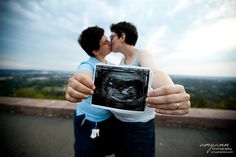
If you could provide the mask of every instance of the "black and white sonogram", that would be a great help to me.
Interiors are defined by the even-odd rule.
[[[114,66],[101,64],[97,64],[94,76],[94,83],[96,88],[92,97],[92,104],[98,106],[108,108],[106,107],[125,110],[136,111],[144,111],[146,102],[145,101],[147,95],[149,84],[150,73],[150,69],[144,68],[125,66]]]

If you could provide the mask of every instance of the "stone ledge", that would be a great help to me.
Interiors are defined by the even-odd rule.
[[[76,104],[61,100],[57,100],[39,99],[24,98],[10,97],[0,97],[0,109],[3,110],[11,111],[19,113],[23,113],[26,114],[43,116],[54,117],[64,117],[68,118],[72,117],[76,107]]]
[[[232,110],[227,110],[205,109],[201,109],[191,108],[189,114],[180,116],[178,115],[166,115],[156,114],[156,124],[159,126],[176,126],[185,127],[206,128],[213,128],[236,129],[236,111]],[[66,118],[72,117],[76,107],[76,103],[70,103],[66,101],[60,100],[33,99],[27,98],[5,97],[0,97],[0,110],[12,111],[14,112],[35,115],[53,117],[68,117]]]

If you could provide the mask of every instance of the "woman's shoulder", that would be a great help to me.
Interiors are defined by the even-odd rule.
[[[152,54],[148,51],[144,49],[138,49],[137,52],[138,52],[138,56],[142,58],[142,57],[149,56]]]

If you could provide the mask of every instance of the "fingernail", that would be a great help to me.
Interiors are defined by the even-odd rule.
[[[90,91],[90,94],[94,94],[94,91]]]

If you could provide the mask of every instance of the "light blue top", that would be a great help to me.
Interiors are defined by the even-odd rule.
[[[103,109],[97,108],[91,105],[91,96],[90,96],[86,99],[85,99],[81,102],[77,104],[76,113],[77,116],[82,115],[84,114],[86,119],[87,119],[94,122],[99,122],[103,121],[107,119],[111,116],[111,112],[107,110]],[[86,71],[90,71],[92,75],[93,78],[94,76],[94,68],[96,63],[100,63],[101,62],[94,57],[90,57],[87,61],[83,62],[78,66],[77,71],[81,73],[82,72]]]
[[[146,106],[144,112],[131,114],[130,113],[126,113],[117,111],[111,111],[117,119],[118,119],[125,122],[146,122],[154,118],[155,116],[155,110],[154,108],[150,108]],[[141,50],[137,50],[137,52],[133,58],[132,59],[131,64],[130,62],[129,66],[140,66],[139,57],[141,53],[146,53]],[[122,59],[120,65],[125,65],[124,59]]]

